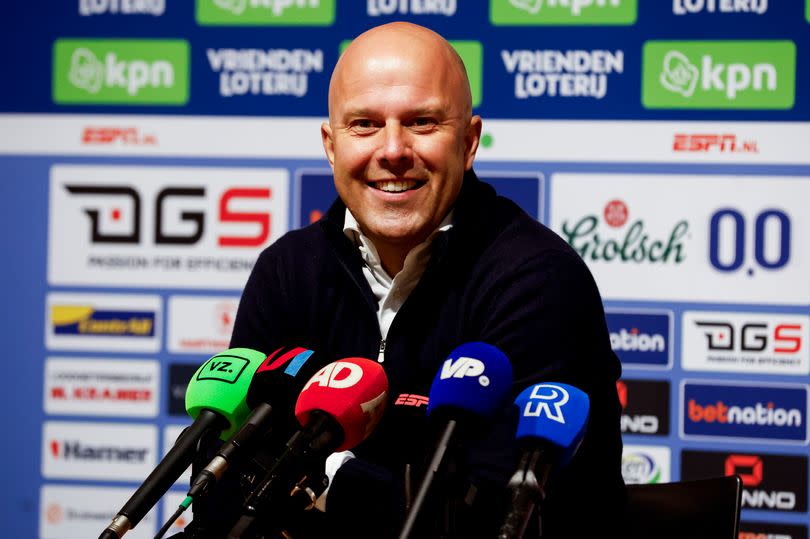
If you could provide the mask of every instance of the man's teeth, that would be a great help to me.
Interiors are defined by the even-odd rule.
[[[399,180],[395,181],[381,181],[375,182],[376,188],[386,192],[402,192],[410,189],[416,186],[417,182],[413,180]]]

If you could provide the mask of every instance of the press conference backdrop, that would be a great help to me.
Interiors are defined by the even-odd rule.
[[[612,342],[624,365],[618,390],[623,406],[624,472],[627,482],[660,482],[734,473],[743,475],[743,531],[807,539],[808,510],[808,380],[810,365],[810,0],[77,0],[6,3],[0,25],[4,72],[0,86],[0,199],[5,261],[0,271],[6,298],[1,332],[7,351],[3,407],[7,419],[0,523],[16,537],[69,538],[96,537],[189,421],[183,410],[183,388],[197,364],[226,347],[240,291],[259,251],[286,232],[316,220],[335,196],[319,139],[331,71],[346,40],[379,23],[404,19],[428,26],[449,38],[467,64],[476,112],[485,118],[476,171],[570,243],[589,264],[604,298]],[[183,496],[180,483],[128,536],[151,537]]]

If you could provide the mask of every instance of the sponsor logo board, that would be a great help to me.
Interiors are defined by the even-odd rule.
[[[154,417],[158,414],[159,392],[159,365],[157,361],[128,359],[122,360],[114,359],[47,358],[45,364],[44,410],[49,414],[110,416]]]
[[[541,98],[560,98],[583,97],[602,99],[607,95],[609,78],[613,75],[621,75],[624,71],[624,50],[553,50],[505,49],[500,52],[503,65],[507,73],[514,76],[514,94],[516,99]]]
[[[794,106],[796,67],[796,45],[791,41],[648,41],[643,45],[642,102],[647,109],[790,109]]]
[[[673,325],[673,315],[671,311],[628,311],[606,310],[606,319],[612,348],[619,357],[623,365],[630,367],[656,367],[669,368],[672,364],[673,349],[672,345]]]
[[[518,25],[522,26],[537,25],[631,25],[636,22],[637,12],[637,0],[490,0],[490,20],[493,25]]]
[[[335,14],[335,0],[196,0],[196,20],[198,24],[206,26],[274,26],[278,25],[285,26],[305,25],[310,26],[328,26],[334,24]]]
[[[95,537],[108,526],[114,517],[133,492],[131,488],[54,485],[46,484],[40,488],[39,530],[39,539],[63,539],[73,537]],[[154,507],[140,521],[136,527],[127,532],[127,537],[134,539],[150,539],[156,534],[158,519]]]
[[[808,440],[807,419],[808,385],[799,385],[755,383],[748,384],[716,381],[683,381],[681,387],[681,434],[683,438],[733,439],[750,442],[789,443],[806,444]]]
[[[685,311],[682,318],[681,331],[682,338],[681,347],[682,367],[687,370],[792,375],[810,375],[810,317],[803,315]]]
[[[183,105],[188,101],[190,73],[190,50],[188,42],[183,40],[135,39],[59,39],[54,42],[53,55],[53,99],[57,104]]]
[[[800,202],[810,198],[809,178],[790,177],[688,176],[637,174],[563,174],[552,176],[551,225],[583,258],[592,271],[606,299],[726,302],[730,300],[749,303],[808,305],[810,299],[810,220]]]
[[[47,349],[60,350],[104,350],[134,352],[159,352],[161,343],[162,311],[161,297],[149,295],[135,295],[68,293],[55,292],[48,294],[46,301],[46,329],[45,340]]]
[[[807,512],[808,464],[807,455],[781,455],[740,452],[723,452],[684,450],[681,455],[681,475],[683,480],[690,480],[727,475],[739,475],[743,483],[742,508],[792,512]]]
[[[284,169],[159,167],[88,165],[55,165],[51,170],[48,276],[52,285],[166,286],[227,289],[241,289],[259,252],[288,230],[288,175]]]
[[[671,453],[670,448],[665,446],[631,445],[625,444],[623,448],[622,461],[622,475],[626,484],[653,484],[670,482],[671,470]]]
[[[69,479],[92,480],[127,481],[139,482],[146,478],[156,464],[157,444],[157,428],[152,425],[109,423],[63,422],[47,421],[43,423],[42,454],[42,475],[49,479]]]
[[[621,431],[625,434],[641,434],[663,436],[669,434],[669,419],[670,405],[669,400],[670,386],[668,381],[637,380],[618,380],[617,385],[617,390],[622,408],[621,423]]]
[[[239,301],[239,296],[176,296],[170,296],[168,303],[167,346],[170,352],[175,353],[215,354],[229,348],[230,338]]]

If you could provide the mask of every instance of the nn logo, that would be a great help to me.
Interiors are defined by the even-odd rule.
[[[647,108],[696,109],[789,109],[793,107],[795,94],[796,48],[792,41],[648,41],[643,46],[642,103]]]
[[[188,101],[189,89],[189,44],[183,40],[142,40],[60,39],[55,42],[53,52],[53,100],[60,104],[137,104],[182,105]]]
[[[489,378],[483,374],[485,370],[485,366],[482,361],[472,358],[462,356],[456,359],[448,358],[443,364],[440,373],[440,379],[445,380],[451,378],[455,378],[462,379],[466,377],[478,377],[479,384],[485,387],[489,385]]]
[[[493,25],[518,25],[522,26],[537,25],[631,25],[636,22],[637,12],[637,0],[490,0],[490,20]]]
[[[285,25],[328,26],[334,24],[335,14],[335,0],[196,0],[196,19],[198,24],[208,26],[225,25],[260,26]]]

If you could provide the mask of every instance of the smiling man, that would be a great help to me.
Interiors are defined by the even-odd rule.
[[[426,417],[424,404],[434,377],[450,352],[464,342],[483,341],[502,349],[513,365],[515,395],[534,382],[553,381],[574,385],[589,394],[591,410],[587,435],[573,461],[553,478],[543,513],[544,537],[582,537],[610,534],[623,513],[625,494],[621,474],[620,408],[615,387],[621,366],[611,349],[599,292],[583,261],[563,240],[477,178],[472,169],[482,127],[481,118],[472,115],[469,83],[462,61],[447,41],[429,29],[406,23],[393,23],[371,29],[353,40],[334,68],[329,93],[329,120],[320,131],[339,197],[319,222],[285,235],[261,254],[243,292],[231,344],[269,352],[283,345],[303,346],[317,351],[310,361],[321,364],[352,355],[373,358],[382,363],[389,380],[389,400],[385,416],[371,436],[352,451],[331,455],[325,465],[331,484],[314,511],[289,526],[295,537],[395,537],[424,469],[436,435]],[[494,537],[507,509],[505,486],[515,466],[515,413],[506,405],[493,422],[480,424],[456,453],[423,508],[413,537]],[[582,517],[597,507],[617,520]]]

